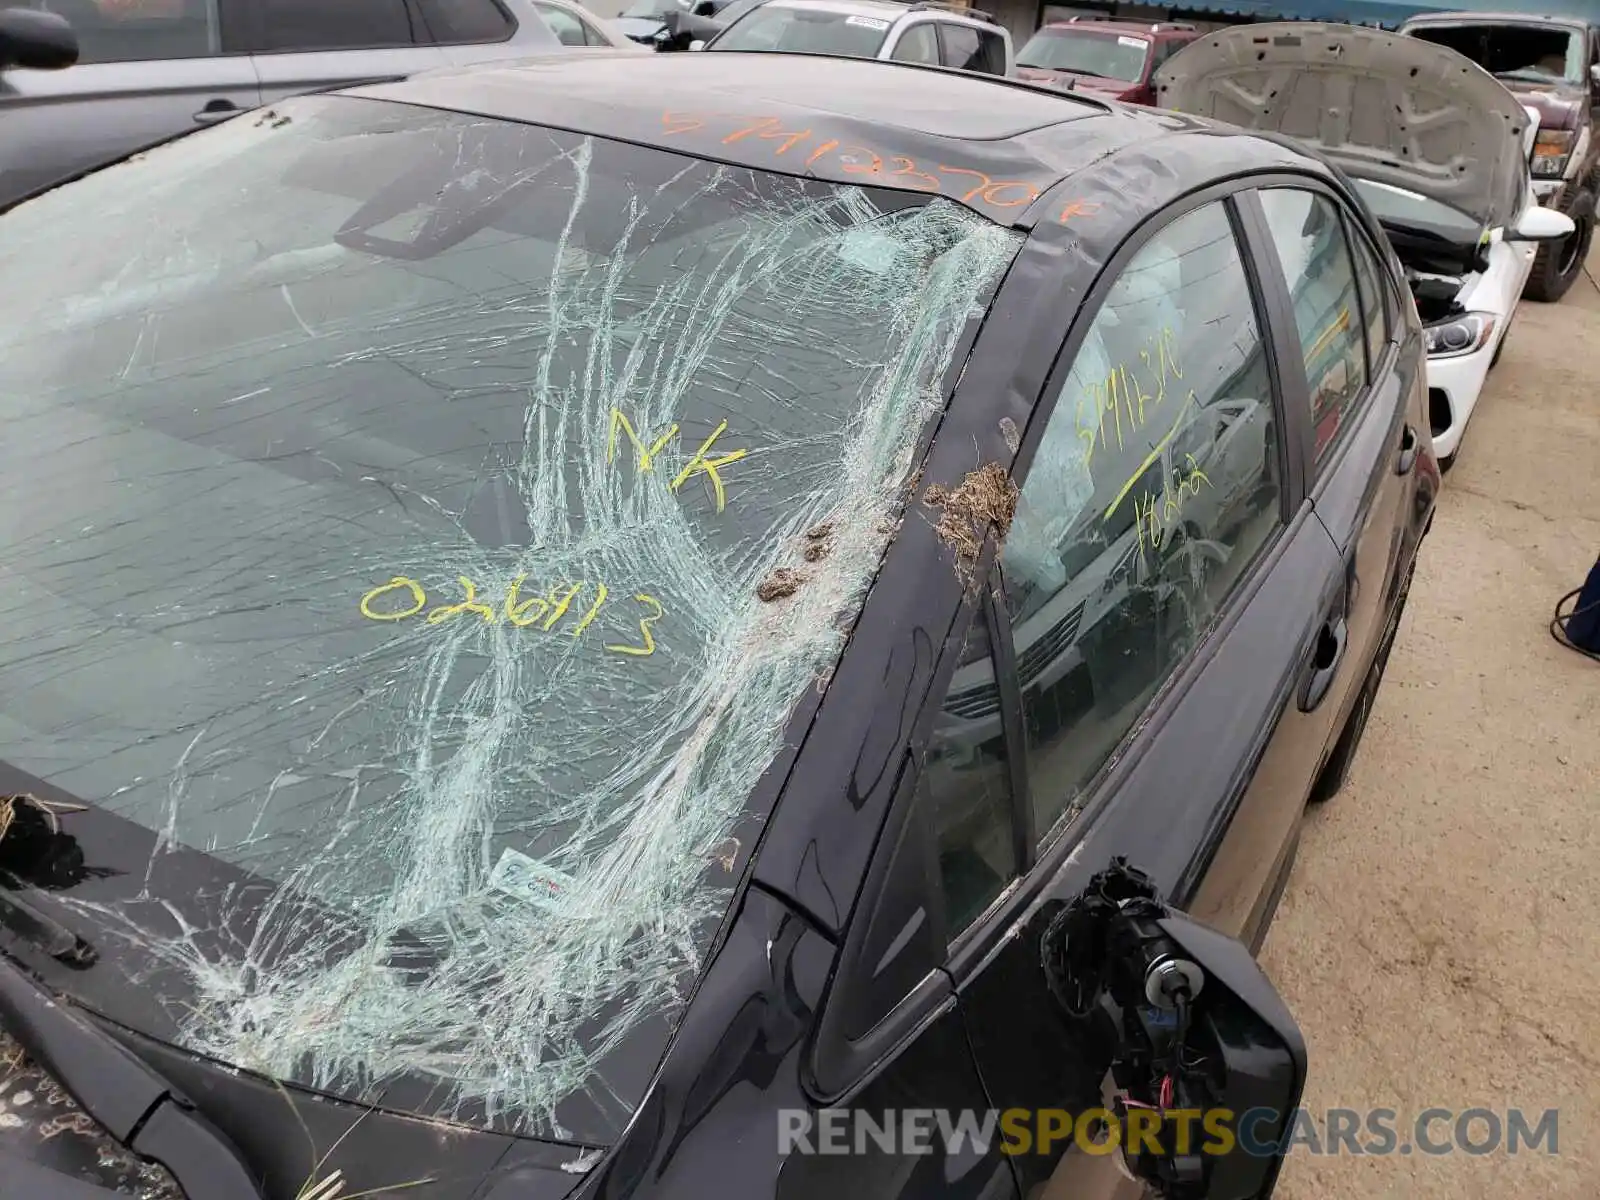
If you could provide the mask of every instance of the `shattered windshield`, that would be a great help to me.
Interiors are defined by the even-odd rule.
[[[789,713],[830,672],[896,522],[917,441],[937,410],[959,335],[980,312],[1021,239],[947,201],[771,175],[542,128],[355,98],[312,96],[183,140],[25,204],[0,223],[1,300],[0,757],[152,832],[151,861],[187,846],[275,885],[248,942],[211,936],[199,897],[157,895],[170,927],[146,923],[129,905],[81,901],[79,911],[125,938],[117,969],[183,980],[189,995],[161,994],[183,1045],[223,1061],[349,1096],[400,1079],[413,1110],[597,1143],[615,1138],[651,1073],[617,1075],[614,1048],[645,1035],[652,1066],[730,898],[751,789],[782,747]],[[336,943],[292,937],[296,912],[311,903],[350,932]]]

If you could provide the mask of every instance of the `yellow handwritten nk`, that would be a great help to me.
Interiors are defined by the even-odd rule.
[[[700,446],[695,454],[669,485],[669,490],[676,494],[683,484],[697,473],[704,474],[712,485],[718,513],[722,512],[726,504],[726,490],[719,470],[745,457],[749,451],[741,449],[713,457],[710,452],[718,439],[728,428],[728,420],[722,420]],[[681,428],[676,422],[647,447],[624,413],[614,408],[612,412],[606,459],[608,465],[614,460],[619,432],[624,433],[635,448],[638,471],[642,473],[652,471],[655,459]]]

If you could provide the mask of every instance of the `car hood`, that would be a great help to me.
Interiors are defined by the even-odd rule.
[[[1296,22],[1239,26],[1205,36],[1163,65],[1155,79],[1159,105],[1293,138],[1327,157],[1349,173],[1410,190],[1463,211],[1489,227],[1502,225],[1521,209],[1526,187],[1522,140],[1529,118],[1521,104],[1499,81],[1456,52],[1421,40],[1357,26]]]

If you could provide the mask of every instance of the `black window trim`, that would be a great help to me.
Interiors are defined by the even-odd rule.
[[[443,50],[455,46],[501,44],[513,40],[520,28],[516,15],[500,0],[478,0],[494,7],[506,22],[505,36],[486,41],[448,42],[440,40],[428,24],[422,5],[415,0],[401,0],[413,35],[412,43],[300,48],[266,48],[264,4],[248,0],[218,0],[223,43],[227,45],[229,29],[235,30],[242,48],[231,53],[271,57],[289,54],[310,54],[417,49]]]
[[[1015,651],[1003,605],[997,604],[998,564],[987,552],[978,567],[988,586],[957,614],[919,716],[884,833],[873,853],[855,910],[842,938],[840,963],[819,1017],[807,1071],[814,1094],[828,1101],[860,1091],[922,1027],[948,1009],[953,988],[997,951],[1065,865],[1152,741],[1147,732],[1180,702],[1287,549],[1292,531],[1308,509],[1304,455],[1291,452],[1309,423],[1286,394],[1281,358],[1292,345],[1292,366],[1300,362],[1300,346],[1285,286],[1272,293],[1258,257],[1263,241],[1271,243],[1253,193],[1263,176],[1256,174],[1211,184],[1185,195],[1135,226],[1104,265],[1073,315],[1030,412],[1012,474],[1022,485],[1068,372],[1109,291],[1136,253],[1174,221],[1208,204],[1221,201],[1232,225],[1252,294],[1273,392],[1282,482],[1278,525],[1217,615],[1209,631],[1146,706],[1150,718],[1129,734],[1087,786],[1088,802],[1043,845],[1032,831],[1032,803],[1027,784],[1020,690],[1014,678]],[[1002,724],[1013,783],[1014,831],[1027,830],[1027,856],[1019,859],[1020,871],[983,914],[951,940],[945,925],[938,875],[924,867],[927,910],[937,918],[939,939],[949,947],[944,964],[889,1010],[867,1037],[847,1043],[830,1028],[828,1009],[860,967],[859,950],[878,905],[905,822],[930,820],[912,806],[917,770],[915,756],[924,748],[955,671],[961,641],[952,640],[977,619],[990,619],[991,646],[1001,683]],[[823,1063],[836,1083],[824,1088],[813,1071]]]
[[[398,0],[404,9],[413,40],[406,44],[384,43],[373,45],[322,47],[269,48],[266,44],[266,5],[257,0],[220,0],[240,13],[238,26],[248,53],[253,56],[272,57],[289,54],[310,54],[430,48],[434,43],[417,39],[426,30],[418,7],[410,0]]]

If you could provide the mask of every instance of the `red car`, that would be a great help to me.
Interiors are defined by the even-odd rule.
[[[1147,105],[1155,104],[1152,77],[1161,64],[1201,34],[1190,24],[1168,22],[1154,23],[1076,17],[1040,28],[1016,56],[1018,77],[1100,97]]]

